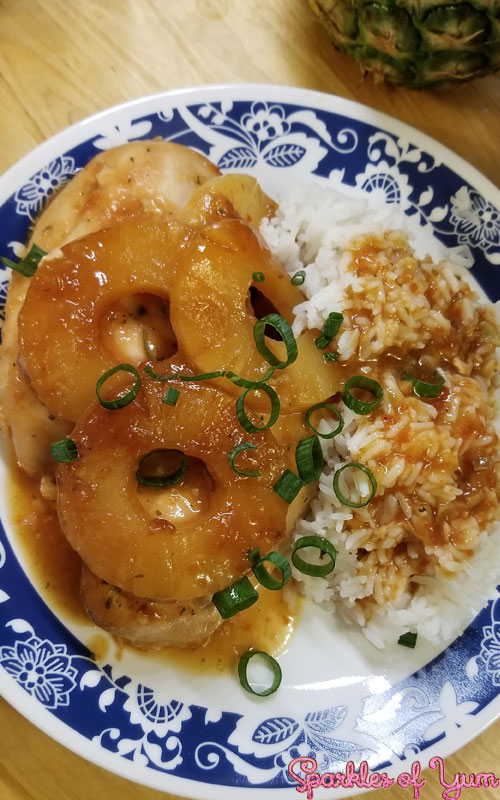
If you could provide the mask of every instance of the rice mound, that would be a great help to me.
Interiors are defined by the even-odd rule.
[[[351,375],[365,375],[378,381],[384,390],[382,403],[368,415],[359,415],[345,406],[340,394],[332,399],[344,419],[344,429],[334,439],[321,439],[325,464],[309,514],[297,523],[294,538],[313,533],[327,537],[337,549],[336,569],[325,578],[312,578],[293,571],[307,597],[342,612],[344,617],[359,624],[370,641],[379,648],[397,640],[401,634],[411,630],[435,643],[454,637],[487,602],[500,578],[495,556],[499,546],[500,459],[496,426],[500,334],[495,306],[480,303],[461,264],[447,258],[436,265],[429,257],[418,258],[408,241],[402,210],[390,207],[371,208],[368,200],[349,198],[332,189],[314,185],[294,188],[283,198],[273,219],[262,220],[261,233],[272,251],[291,274],[305,270],[304,302],[295,308],[294,334],[308,328],[320,328],[330,312],[340,311],[345,319],[333,345],[340,357],[328,367],[338,371],[339,390]],[[341,504],[333,489],[333,476],[338,469],[351,461],[368,467],[378,482],[374,500],[360,509]],[[439,373],[446,381],[438,398],[419,397],[402,372]],[[340,485],[344,496],[359,504],[370,495],[369,478],[359,469],[344,470]],[[333,416],[320,421],[318,430],[325,433],[338,425]]]

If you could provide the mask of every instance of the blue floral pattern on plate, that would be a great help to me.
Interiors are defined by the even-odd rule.
[[[34,700],[96,747],[114,754],[142,769],[224,787],[290,788],[287,764],[297,756],[314,756],[322,771],[343,771],[347,760],[367,761],[372,770],[395,766],[454,734],[483,709],[496,708],[500,690],[500,598],[494,598],[459,638],[429,663],[381,692],[364,691],[355,703],[343,704],[335,693],[328,708],[312,708],[304,714],[268,714],[263,704],[255,714],[213,709],[159,693],[136,676],[123,674],[117,664],[98,667],[85,647],[46,606],[27,579],[3,530],[0,545],[0,667]],[[28,229],[48,197],[98,152],[134,139],[158,136],[194,147],[212,159],[223,170],[255,173],[265,187],[289,185],[305,178],[342,183],[401,205],[409,217],[416,216],[422,226],[450,248],[459,248],[492,301],[500,299],[500,214],[497,204],[445,162],[441,149],[420,144],[422,138],[381,116],[379,126],[348,110],[300,92],[300,101],[282,102],[282,93],[269,88],[249,99],[239,99],[237,89],[206,89],[206,97],[193,99],[189,93],[150,98],[147,110],[139,103],[110,111],[92,124],[92,133],[75,130],[59,153],[12,190],[0,207],[1,253],[18,255]],[[0,271],[0,307],[3,315],[8,275]],[[169,783],[152,782],[168,791]]]

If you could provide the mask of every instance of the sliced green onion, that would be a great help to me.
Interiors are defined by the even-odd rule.
[[[356,462],[351,462],[346,464],[345,464],[336,471],[333,480],[333,488],[336,495],[340,502],[348,507],[357,508],[362,508],[369,504],[375,495],[377,490],[377,482],[371,470],[365,466]],[[363,472],[368,478],[371,485],[371,493],[367,500],[360,503],[356,503],[346,498],[340,490],[339,486],[340,476],[343,471],[349,468],[356,468]]]
[[[254,588],[248,578],[244,576],[232,585],[214,594],[212,600],[223,619],[227,619],[248,608],[254,604],[258,599],[258,593]]]
[[[73,439],[67,438],[50,444],[50,450],[52,458],[59,463],[65,463],[77,461],[79,455],[77,446]]]
[[[403,379],[408,380],[412,383],[414,392],[417,395],[421,397],[436,398],[441,392],[445,383],[445,378],[436,371],[435,371],[433,375],[436,379],[434,383],[426,382],[418,379],[414,377],[406,371],[402,375]]]
[[[265,279],[265,274],[262,272],[253,272],[252,275],[252,280],[255,282],[263,282]]]
[[[299,270],[301,271],[296,272],[291,279],[291,283],[296,286],[298,286],[302,285],[305,281],[306,277],[306,272],[303,270]]]
[[[280,686],[282,679],[282,673],[281,668],[278,663],[274,658],[264,651],[249,650],[241,656],[238,666],[238,674],[241,685],[247,691],[256,696],[263,697],[273,694]],[[271,684],[268,688],[261,691],[256,691],[250,684],[247,677],[247,673],[249,662],[256,656],[260,656],[270,668],[273,674],[273,680]]]
[[[175,406],[180,395],[180,391],[173,387],[169,387],[166,392],[163,398],[163,403],[171,406]]]
[[[318,480],[321,474],[323,465],[323,458],[321,446],[318,436],[315,434],[299,441],[296,447],[295,456],[296,463],[299,476],[305,484],[312,483]]]
[[[417,639],[417,633],[408,632],[401,635],[398,640],[398,644],[408,647],[413,649],[415,647]]]
[[[358,375],[349,378],[344,387],[342,398],[345,405],[359,415],[366,415],[376,408],[381,403],[383,396],[383,390],[380,384],[376,381],[364,375]],[[356,388],[363,389],[373,394],[375,398],[372,402],[365,402],[360,400],[352,394],[350,390]]]
[[[160,375],[156,373],[154,369],[151,366],[147,365],[143,369],[144,373],[153,379],[159,381],[166,381],[170,380],[175,376],[171,374],[167,375]]]
[[[236,415],[241,426],[249,433],[253,433],[262,431],[272,427],[278,419],[280,410],[280,402],[277,394],[274,389],[266,384],[259,384],[249,388],[239,396],[236,405]],[[253,424],[246,413],[245,406],[246,395],[253,391],[263,391],[269,398],[271,402],[271,413],[268,422],[259,427]]]
[[[338,409],[331,404],[325,403],[318,403],[310,408],[305,415],[305,423],[313,432],[321,438],[328,439],[332,438],[341,433],[344,426],[344,421]],[[339,423],[337,427],[332,431],[328,433],[321,433],[311,424],[310,419],[313,412],[321,408],[325,408],[332,412],[337,416]]]
[[[145,486],[164,488],[178,484],[183,478],[187,472],[188,462],[186,455],[180,451],[178,451],[181,457],[181,463],[178,469],[173,473],[169,475],[145,475],[141,470],[142,466],[146,459],[157,453],[165,452],[161,449],[157,449],[149,452],[140,459],[136,473],[136,477],[139,483]]]
[[[342,324],[344,318],[342,314],[338,312],[330,312],[322,327],[320,336],[316,338],[315,342],[317,349],[325,349],[337,334]]]
[[[249,449],[254,450],[258,449],[255,444],[248,442],[244,442],[235,446],[228,455],[228,459],[231,467],[237,474],[249,477],[260,477],[262,473],[258,470],[246,470],[239,468],[235,465],[235,458],[242,452]]]
[[[279,590],[291,579],[291,568],[287,559],[282,555],[274,550],[261,558],[258,547],[249,552],[248,556],[251,563],[253,573],[261,585],[270,590]],[[269,562],[280,571],[281,577],[277,578],[270,573],[265,566],[265,562]]]
[[[221,377],[225,375],[225,371],[218,371],[203,373],[196,375],[183,375],[180,373],[173,373],[166,375],[160,375],[155,372],[153,368],[148,365],[144,366],[144,372],[153,379],[159,381],[167,381],[177,379],[184,381],[202,381]]]
[[[248,552],[248,557],[252,566],[253,566],[259,561],[260,557],[260,549],[261,548],[257,547],[249,551]]]
[[[36,245],[32,245],[31,249],[25,257],[18,262],[15,262],[10,259],[3,257],[0,258],[0,262],[6,267],[10,268],[18,272],[25,277],[32,277],[37,270],[40,260],[48,253]]]
[[[266,373],[258,380],[252,380],[246,379],[231,371],[226,372],[224,376],[235,384],[235,385],[246,388],[252,388],[256,387],[270,379],[274,373],[276,367],[270,367]]]
[[[304,486],[304,482],[296,475],[290,469],[286,469],[273,487],[273,489],[286,503],[291,503]]]
[[[131,403],[135,398],[140,390],[141,382],[139,374],[136,368],[129,364],[119,364],[106,372],[98,379],[96,386],[96,393],[99,401],[102,406],[108,409],[114,410],[122,408]],[[100,391],[103,384],[113,375],[120,371],[127,372],[133,375],[135,379],[134,385],[127,393],[112,400],[104,400],[101,396]]]
[[[328,352],[323,354],[323,357],[325,361],[337,361],[339,357],[339,353],[337,352]]]
[[[266,361],[273,366],[279,369],[284,369],[296,360],[298,355],[298,349],[296,341],[289,323],[282,316],[273,313],[266,316],[257,321],[254,327],[254,337],[257,348]],[[285,345],[287,354],[287,361],[280,361],[274,353],[269,349],[265,343],[265,329],[268,324],[277,331]]]
[[[298,571],[310,576],[317,577],[322,577],[327,575],[332,572],[335,566],[336,558],[336,550],[332,543],[324,537],[316,535],[305,536],[300,538],[294,543],[291,556],[292,562]],[[327,564],[312,564],[304,560],[298,553],[298,551],[308,547],[318,549],[330,557]]]

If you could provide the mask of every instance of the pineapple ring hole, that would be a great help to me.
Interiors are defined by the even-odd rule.
[[[150,487],[139,484],[137,489],[139,501],[144,509],[151,518],[167,521],[176,530],[191,527],[194,519],[199,525],[200,516],[208,511],[210,498],[212,491],[212,480],[204,462],[196,457],[187,457],[187,471],[179,483],[170,487]],[[152,475],[162,475],[174,473],[180,465],[180,456],[179,451],[167,449],[156,451],[144,463],[142,469],[145,474]]]
[[[121,298],[110,307],[101,319],[100,339],[103,349],[109,357],[120,362],[139,363],[143,361],[159,361],[170,358],[176,353],[178,348],[176,336],[170,318],[170,301],[166,298],[147,293],[135,293]]]
[[[270,314],[281,314],[275,306],[259,289],[252,285],[249,290],[247,298],[247,311],[255,316],[257,320],[261,319]],[[268,325],[265,329],[265,336],[280,342],[281,338],[275,329]]]

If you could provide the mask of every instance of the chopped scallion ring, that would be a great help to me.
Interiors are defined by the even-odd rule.
[[[337,334],[342,324],[344,318],[342,314],[338,312],[330,312],[322,327],[320,336],[316,338],[315,342],[317,349],[325,349]]]
[[[280,686],[282,679],[282,673],[281,668],[278,663],[274,658],[264,651],[249,650],[241,656],[238,666],[238,674],[241,685],[247,691],[254,695],[261,697],[269,696],[275,692]],[[263,659],[272,672],[273,676],[273,680],[271,684],[268,688],[261,691],[256,691],[250,684],[247,675],[249,663],[255,657],[259,657]]]
[[[315,434],[321,438],[328,439],[333,438],[343,430],[344,424],[343,418],[337,408],[331,404],[325,403],[318,403],[310,408],[305,415],[305,423]],[[338,425],[334,430],[327,433],[321,433],[311,424],[310,419],[311,416],[317,409],[325,408],[334,413],[337,417],[339,421]]]
[[[295,273],[291,279],[291,283],[296,286],[300,286],[301,284],[302,286],[305,281],[306,277],[306,272],[303,270],[299,270],[299,271]]]
[[[318,436],[315,434],[299,441],[296,447],[295,456],[296,463],[299,476],[305,484],[312,483],[318,480],[321,474],[323,465],[323,458],[321,446]]]
[[[290,504],[301,490],[304,486],[304,482],[296,475],[290,469],[286,469],[273,487],[273,490],[286,502]]]
[[[249,551],[248,552],[248,557],[252,566],[258,562],[260,558],[260,551],[259,547],[256,547]]]
[[[15,262],[10,259],[3,257],[0,258],[0,262],[6,267],[15,270],[25,277],[32,277],[37,270],[40,260],[48,253],[34,244],[25,257],[18,262]]]
[[[317,535],[308,535],[300,538],[294,543],[291,556],[292,562],[296,569],[304,574],[315,577],[322,577],[331,573],[335,567],[336,557],[336,550],[332,543],[324,537]],[[328,563],[323,564],[312,564],[304,560],[298,553],[298,551],[308,547],[318,549],[329,557]]]
[[[274,373],[276,367],[270,367],[266,373],[258,380],[252,380],[246,379],[240,376],[233,372],[229,371],[225,373],[225,377],[231,381],[236,385],[245,388],[252,388],[257,387],[271,378]]]
[[[140,390],[141,382],[139,374],[136,368],[129,364],[119,364],[106,372],[98,379],[96,386],[96,394],[101,405],[105,408],[112,410],[123,408],[132,402],[135,398]],[[127,393],[112,400],[104,400],[101,396],[100,391],[104,383],[112,376],[120,371],[127,372],[133,375],[135,379],[134,385]]]
[[[265,274],[262,272],[256,272],[252,273],[252,280],[255,282],[263,282],[265,279]]]
[[[266,316],[257,321],[254,327],[254,337],[257,348],[266,361],[273,366],[279,369],[284,369],[296,360],[298,355],[298,347],[290,325],[281,315],[272,313]],[[265,329],[268,324],[277,331],[285,345],[287,356],[287,361],[280,361],[276,355],[268,348],[265,342]]]
[[[408,632],[401,635],[398,640],[398,644],[414,649],[416,644],[417,638],[417,633]]]
[[[258,470],[245,470],[240,468],[235,465],[235,459],[240,453],[246,450],[257,450],[258,448],[255,444],[248,442],[244,442],[237,445],[229,452],[228,457],[229,463],[231,467],[237,474],[248,477],[260,477],[262,473]]]
[[[178,451],[181,457],[181,463],[178,469],[173,473],[169,475],[145,475],[142,471],[142,467],[145,461],[153,455],[164,451],[160,449],[156,449],[149,452],[142,457],[139,462],[138,468],[136,472],[136,477],[139,483],[145,486],[162,488],[172,486],[178,484],[183,478],[187,472],[188,462],[186,455],[180,451]]]
[[[371,470],[365,466],[356,462],[351,462],[346,464],[345,464],[336,471],[333,480],[333,487],[335,494],[341,503],[349,507],[356,508],[362,508],[369,504],[375,495],[377,490],[377,482]],[[343,495],[339,487],[340,476],[342,472],[349,468],[354,468],[359,470],[367,476],[371,486],[371,492],[368,499],[360,503],[357,503],[350,500]]]
[[[184,375],[180,373],[173,373],[166,375],[158,375],[153,368],[148,365],[144,366],[144,372],[153,379],[159,381],[167,381],[175,379],[186,381],[201,381],[213,379],[225,376],[225,371],[217,371],[195,375]]]
[[[383,390],[380,384],[376,381],[364,375],[358,375],[349,378],[344,387],[342,398],[345,405],[359,415],[366,415],[375,409],[381,403],[383,396]],[[364,389],[374,395],[375,399],[370,402],[361,401],[351,393],[351,389],[357,389]]]
[[[173,387],[169,387],[166,392],[163,398],[163,403],[171,406],[175,406],[180,395],[180,391]]]
[[[423,397],[434,398],[440,395],[445,383],[445,378],[436,371],[434,372],[435,382],[431,383],[420,380],[414,377],[406,371],[402,375],[403,379],[408,380],[412,383],[414,392],[418,396]]]
[[[50,446],[51,457],[58,463],[64,463],[73,462],[77,460],[79,456],[77,445],[72,439],[68,438],[52,443]]]
[[[323,354],[323,357],[325,361],[337,361],[339,358],[339,353],[337,352],[328,352]]]
[[[255,548],[248,555],[252,568],[253,573],[261,585],[270,590],[279,590],[291,579],[291,568],[287,559],[282,555],[274,550],[261,558],[259,553],[259,549]],[[269,562],[280,571],[281,577],[277,578],[270,574],[265,566],[265,562]]]
[[[258,593],[254,588],[248,578],[244,576],[232,585],[214,594],[212,600],[223,619],[227,619],[248,608],[258,600]]]
[[[236,405],[236,414],[239,422],[246,432],[253,433],[265,430],[273,426],[279,417],[280,407],[280,402],[277,393],[271,387],[264,383],[249,388],[239,396]],[[271,402],[271,413],[268,422],[259,427],[253,424],[246,413],[245,406],[245,402],[248,392],[257,391],[262,391],[268,396]]]

